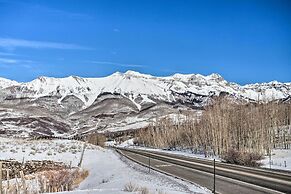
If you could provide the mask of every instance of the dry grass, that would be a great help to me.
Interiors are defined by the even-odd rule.
[[[134,192],[138,191],[138,186],[130,182],[128,183],[125,185],[124,184],[124,189],[123,190],[127,192]]]
[[[125,185],[124,184],[124,188],[123,191],[130,192],[138,192],[140,194],[150,194],[150,192],[148,188],[146,187],[141,187],[137,185],[130,182],[128,183]]]
[[[146,187],[140,187],[139,190],[140,194],[150,194],[149,189]]]
[[[27,175],[22,178],[12,179],[9,182],[9,187],[6,180],[3,184],[3,191],[8,194],[13,193],[24,193],[26,192],[31,194],[36,193],[54,192],[65,191],[69,191],[77,187],[88,175],[88,171],[77,169],[65,169],[61,170],[53,170],[45,171],[34,174]]]
[[[54,171],[45,171],[41,173],[38,175],[38,179],[40,184],[40,192],[44,192],[48,191],[48,188],[55,190],[62,190],[66,187],[66,190],[71,190],[76,187],[88,176],[89,172],[84,170],[74,169],[62,169],[64,170]]]

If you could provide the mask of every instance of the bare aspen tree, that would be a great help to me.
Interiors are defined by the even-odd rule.
[[[137,139],[140,144],[151,147],[174,149],[180,148],[184,148],[203,151],[206,157],[210,153],[216,155],[221,155],[233,149],[243,152],[252,152],[262,154],[269,153],[271,149],[278,147],[283,148],[290,148],[291,140],[290,117],[291,119],[291,104],[287,102],[285,103],[272,102],[268,103],[236,103],[228,101],[228,99],[218,99],[215,103],[206,107],[201,116],[197,118],[187,115],[185,119],[181,119],[177,121],[168,118],[158,119],[148,127],[138,132]]]

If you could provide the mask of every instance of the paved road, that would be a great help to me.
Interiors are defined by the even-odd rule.
[[[209,190],[213,190],[213,174],[190,168],[181,166],[179,165],[170,163],[156,159],[151,158],[150,163],[152,168],[181,178],[208,188]],[[216,192],[220,193],[233,194],[255,194],[272,193],[276,194],[281,193],[272,190],[261,187],[251,184],[236,180],[220,176],[216,176]],[[119,150],[120,153],[127,157],[136,161],[148,167],[149,162],[149,158],[145,156],[124,150]]]

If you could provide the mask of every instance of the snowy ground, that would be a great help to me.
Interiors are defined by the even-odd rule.
[[[287,170],[291,171],[291,150],[280,149],[276,149],[271,152],[273,152],[271,156],[271,168],[274,169]],[[268,156],[266,156],[261,162],[263,163],[262,167],[266,168],[270,168],[270,160]]]
[[[130,183],[136,187],[149,189],[150,193],[182,194],[183,193],[208,193],[209,191],[201,187],[155,172],[148,173],[148,170],[122,157],[113,151],[94,146],[88,146],[85,152],[82,167],[84,169],[89,170],[89,175],[79,186],[76,190],[69,193],[113,193],[117,194],[122,193],[129,193],[124,191],[125,185]],[[60,161],[68,164],[72,163],[72,166],[76,166],[79,161],[83,144],[82,142],[65,140],[41,140],[31,141],[0,138],[0,159],[15,159],[19,161],[26,160],[47,160]]]
[[[271,168],[273,169],[286,170],[291,171],[291,150],[281,149],[276,149],[272,151],[271,162]],[[124,147],[126,147],[138,149],[151,151],[155,151],[173,154],[183,155],[184,156],[211,160],[216,159],[216,161],[220,161],[222,160],[218,157],[210,156],[205,158],[204,154],[194,154],[189,150],[174,151],[170,150],[166,150],[150,148],[145,147],[133,146],[133,139],[131,139],[124,142],[117,146]],[[270,168],[270,161],[268,156],[265,156],[265,158],[259,162],[263,163],[262,164],[261,168]],[[114,145],[114,142],[109,142],[108,145]]]

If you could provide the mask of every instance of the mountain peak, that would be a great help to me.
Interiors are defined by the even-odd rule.
[[[149,75],[140,73],[135,71],[129,70],[125,72],[124,75],[134,76],[141,77],[147,77],[151,75]]]
[[[0,88],[3,88],[8,87],[14,85],[18,85],[19,83],[13,80],[8,79],[4,78],[1,78],[0,76]]]
[[[36,79],[43,83],[47,81],[48,77],[42,76],[41,76]]]
[[[180,79],[188,79],[194,76],[196,76],[196,74],[186,74],[176,73],[172,75],[173,78]]]
[[[141,73],[131,70],[126,71],[124,74],[129,75],[143,75]]]
[[[221,81],[225,79],[219,74],[217,73],[213,73],[207,76],[208,77],[211,79],[217,80]]]
[[[129,70],[124,73],[122,74],[128,77],[132,77],[143,78],[153,78],[153,76],[148,74],[145,74],[130,70]]]

